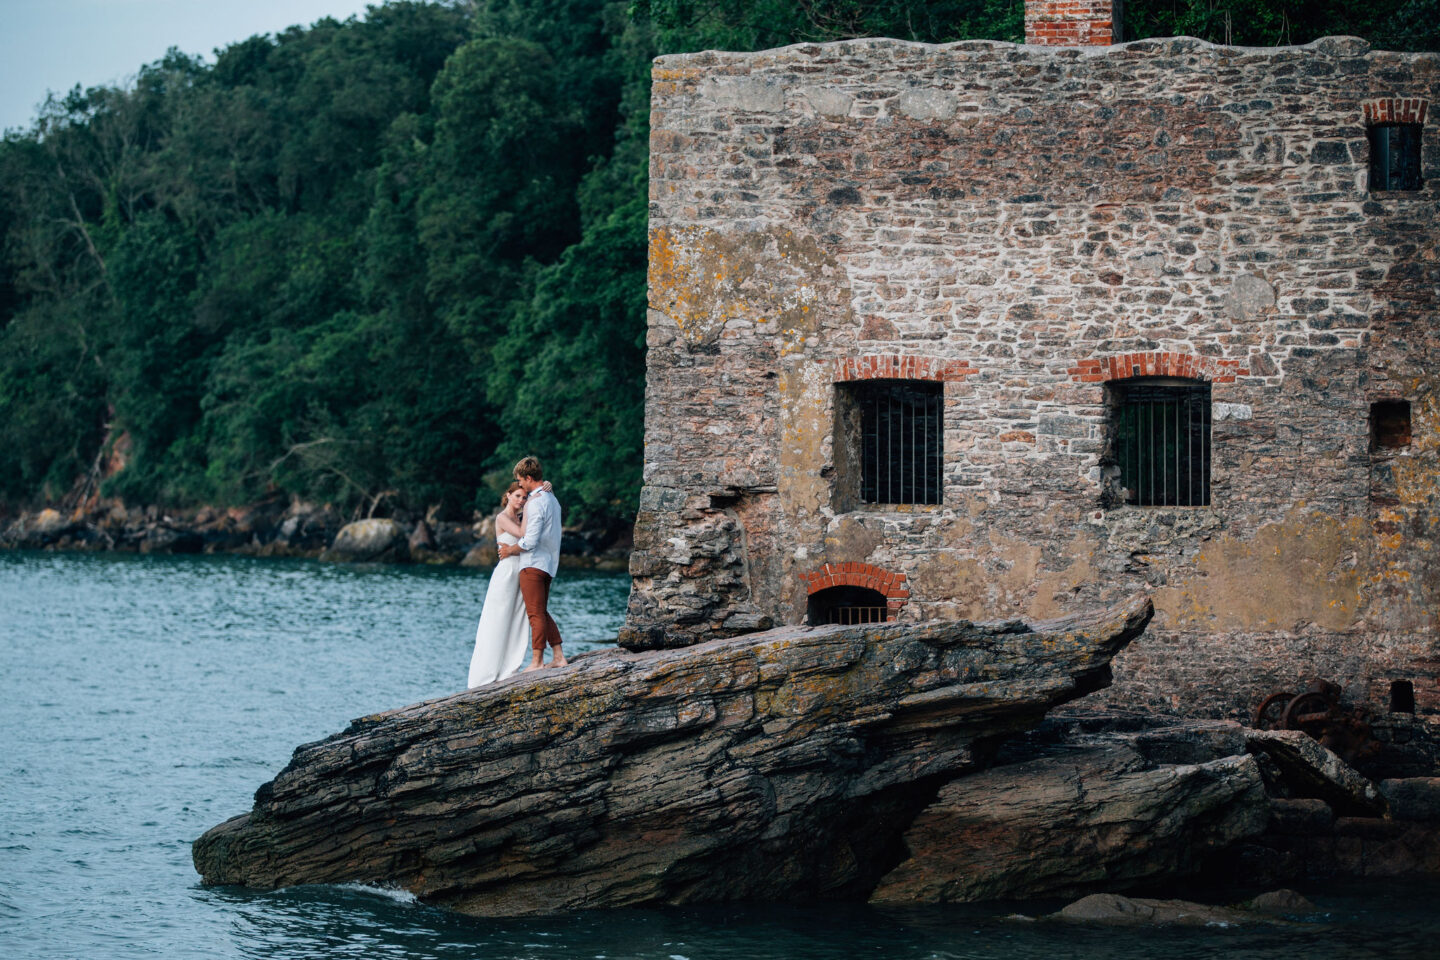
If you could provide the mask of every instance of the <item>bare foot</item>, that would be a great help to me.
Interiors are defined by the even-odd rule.
[[[553,667],[563,667],[568,665],[568,661],[557,647],[553,653],[552,659],[548,666]]]
[[[523,673],[532,671],[543,668],[545,665],[539,657],[533,659],[531,663],[521,671]]]

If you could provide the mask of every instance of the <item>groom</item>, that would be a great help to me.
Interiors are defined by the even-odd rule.
[[[550,667],[562,667],[568,663],[562,652],[562,640],[558,627],[548,611],[548,600],[551,581],[557,571],[561,531],[561,510],[555,498],[543,488],[543,473],[539,459],[526,456],[515,465],[514,478],[528,496],[524,511],[524,537],[515,545],[501,544],[498,555],[502,558],[524,553],[518,578],[531,629],[532,661],[525,672],[543,667],[543,652],[547,642],[553,651]]]

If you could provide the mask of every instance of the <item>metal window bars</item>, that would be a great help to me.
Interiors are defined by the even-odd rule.
[[[1116,384],[1120,401],[1115,425],[1116,455],[1127,503],[1142,506],[1204,506],[1210,503],[1211,431],[1210,385],[1206,383],[1154,383],[1143,379]]]
[[[1370,149],[1369,190],[1418,190],[1422,187],[1421,168],[1421,137],[1422,125],[1417,123],[1372,125],[1368,131]]]
[[[831,608],[825,613],[823,623],[828,624],[850,625],[887,622],[888,616],[888,606],[873,606],[845,605]]]
[[[939,504],[942,500],[943,388],[941,384],[920,381],[878,380],[857,384],[854,397],[861,413],[860,464],[860,500],[865,503]]]
[[[878,591],[863,587],[846,585],[826,588],[810,596],[807,611],[808,622],[812,625],[825,625],[836,624],[849,625],[887,622],[890,613],[886,597]]]

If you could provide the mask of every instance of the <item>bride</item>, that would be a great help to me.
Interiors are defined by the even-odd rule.
[[[475,687],[508,677],[519,670],[530,654],[531,642],[529,622],[519,587],[520,555],[499,560],[491,574],[479,622],[468,677],[468,687]],[[517,483],[512,483],[505,492],[502,509],[494,520],[499,543],[517,544],[524,535],[523,514],[526,494]]]

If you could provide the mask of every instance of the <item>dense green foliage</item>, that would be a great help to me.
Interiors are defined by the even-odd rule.
[[[124,433],[134,443],[131,464],[110,481],[108,492],[141,503],[235,503],[277,493],[335,501],[355,510],[489,507],[514,458],[532,451],[546,460],[574,518],[621,522],[631,513],[639,483],[643,409],[648,60],[657,52],[718,47],[742,49],[871,34],[934,42],[975,37],[1018,40],[1023,30],[1020,0],[636,0],[454,0],[444,3],[390,2],[346,23],[332,20],[230,45],[210,64],[178,52],[143,68],[131,87],[76,90],[47,102],[34,125],[0,140],[0,503],[58,499],[85,479],[107,446]],[[1402,50],[1440,47],[1438,0],[1382,0],[1365,6],[1292,0],[1128,0],[1127,37],[1185,34],[1243,44],[1300,43],[1328,33],[1354,33]]]
[[[47,103],[33,129],[8,135],[0,149],[0,499],[56,499],[87,473],[104,441],[129,433],[134,456],[107,491],[137,502],[241,502],[280,491],[368,510],[446,504],[453,514],[494,502],[485,482],[526,451],[540,453],[582,517],[618,517],[628,513],[638,485],[643,353],[645,208],[633,176],[617,188],[612,165],[630,139],[620,105],[626,88],[637,86],[650,53],[618,4],[584,0],[477,4],[389,3],[347,23],[327,21],[229,46],[211,66],[177,52],[142,70],[132,89],[77,90]]]
[[[802,41],[821,41],[859,36],[883,36],[931,42],[976,38],[1023,41],[1023,0],[636,0],[634,9],[652,22],[663,49],[758,49]],[[1359,35],[1386,49],[1433,50],[1440,47],[1440,0],[1377,0],[1363,5],[1337,0],[1123,0],[1124,39],[1189,35],[1215,42],[1260,46],[1304,43],[1325,35]]]

